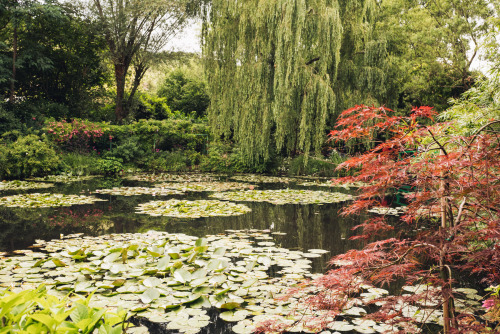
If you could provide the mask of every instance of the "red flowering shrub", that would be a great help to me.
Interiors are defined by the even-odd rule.
[[[65,120],[57,122],[49,122],[45,129],[51,139],[63,149],[73,152],[86,153],[93,151],[97,151],[99,145],[103,145],[102,143],[112,139],[109,127],[104,123],[96,123],[85,120],[74,119],[70,122],[66,122]]]

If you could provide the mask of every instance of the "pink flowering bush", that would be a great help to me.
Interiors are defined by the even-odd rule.
[[[73,152],[86,153],[93,151],[97,151],[99,146],[112,139],[109,125],[102,123],[96,123],[85,120],[74,119],[70,122],[62,121],[57,121],[50,122],[46,125],[45,130],[53,142],[65,150]]]

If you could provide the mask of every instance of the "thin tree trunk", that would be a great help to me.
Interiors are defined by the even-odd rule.
[[[452,296],[451,275],[450,268],[446,264],[446,255],[447,249],[446,240],[444,240],[441,247],[440,262],[440,273],[444,283],[442,287],[443,303],[443,330],[444,334],[450,334],[451,328],[456,327],[456,320],[454,314],[453,300]],[[448,197],[449,193],[449,184],[447,178],[448,175],[445,171],[441,172],[440,191],[441,196],[440,201],[441,223],[441,234],[447,239],[453,237],[448,232],[453,226],[453,220],[447,218],[450,208]],[[442,152],[442,157],[446,154],[443,150]]]
[[[126,116],[126,112],[124,108],[125,84],[125,80],[126,70],[125,65],[121,64],[115,64],[115,68],[116,90],[117,88],[116,96],[116,100],[115,113],[116,121],[120,123]]]
[[[16,24],[14,22],[13,33],[13,50],[12,63],[13,61],[12,68],[12,73],[10,85],[10,91],[9,102],[13,104],[15,97],[15,91],[16,71],[17,47],[18,40],[18,33]]]

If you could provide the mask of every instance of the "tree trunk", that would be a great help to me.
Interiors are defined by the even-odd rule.
[[[15,25],[14,23],[13,32],[13,44],[12,69],[12,73],[10,85],[10,91],[9,102],[13,104],[15,97],[15,90],[16,70],[17,49],[18,36],[16,23]]]
[[[126,111],[124,107],[125,86],[126,68],[124,64],[119,63],[114,65],[115,70],[116,88],[117,92],[116,93],[116,98],[115,115],[117,123],[121,123],[126,116]]]

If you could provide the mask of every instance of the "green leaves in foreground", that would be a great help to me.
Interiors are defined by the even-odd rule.
[[[117,334],[122,333],[122,323],[126,320],[127,312],[120,309],[116,313],[106,312],[106,310],[89,306],[90,297],[84,300],[79,298],[75,301],[71,301],[68,296],[60,299],[47,293],[46,286],[42,285],[37,288],[14,293],[9,291],[0,291],[0,319],[2,326],[0,333],[22,332],[33,333],[92,333],[97,330],[101,333]]]

